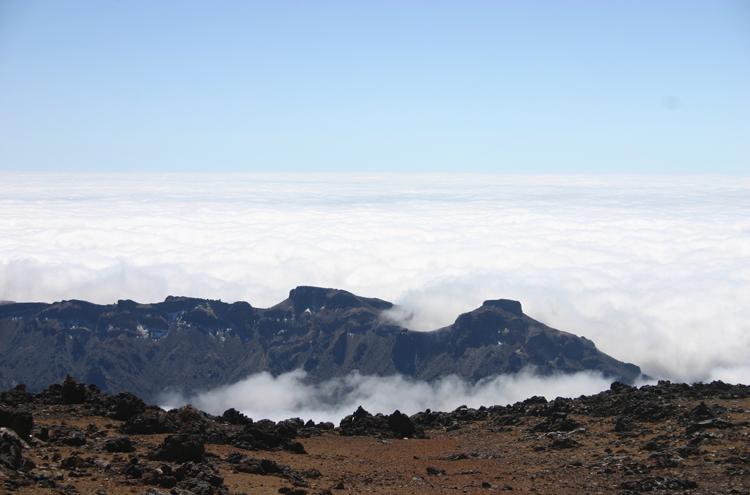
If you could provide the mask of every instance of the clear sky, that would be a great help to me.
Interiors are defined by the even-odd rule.
[[[0,1],[0,170],[19,171],[454,172],[503,173],[750,173],[750,1],[571,1],[567,2],[411,1],[272,1],[257,2],[121,1]]]

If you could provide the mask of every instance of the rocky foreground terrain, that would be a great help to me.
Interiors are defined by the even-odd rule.
[[[416,332],[404,327],[409,322],[392,318],[393,304],[379,299],[361,297],[342,290],[302,286],[290,291],[289,298],[268,309],[255,308],[246,302],[235,303],[184,297],[168,297],[163,303],[143,304],[124,299],[108,306],[75,300],[52,303],[0,303],[0,388],[9,388],[24,382],[30,391],[40,391],[49,384],[62,381],[68,373],[109,393],[129,390],[148,401],[157,401],[167,386],[181,385],[185,391],[206,390],[233,383],[260,372],[268,372],[275,376],[303,368],[308,381],[314,383],[348,375],[356,370],[363,375],[388,376],[401,375],[429,381],[453,374],[471,382],[532,367],[541,374],[594,370],[614,380],[632,383],[642,377],[638,366],[622,362],[598,350],[591,340],[546,326],[523,313],[521,302],[502,299],[485,301],[479,308],[459,316],[452,325],[429,332]]]
[[[720,383],[685,385],[666,382],[635,388],[616,381],[609,390],[593,396],[548,401],[537,396],[512,405],[457,409],[451,412],[424,411],[409,417],[399,412],[373,415],[360,408],[337,425],[294,419],[277,422],[250,419],[231,408],[221,416],[211,416],[188,405],[168,412],[148,405],[131,393],[105,394],[96,387],[69,379],[32,394],[21,385],[0,394],[0,482],[7,493],[114,494],[318,494],[373,493],[377,494],[488,493],[504,491],[559,494],[720,493],[747,494],[750,490],[750,386]]]

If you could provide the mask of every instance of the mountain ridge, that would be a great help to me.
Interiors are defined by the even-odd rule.
[[[181,387],[187,391],[204,390],[235,382],[264,370],[276,375],[302,368],[312,384],[358,371],[364,375],[389,376],[399,374],[428,381],[454,374],[471,382],[533,366],[541,374],[592,370],[616,380],[632,383],[641,376],[639,367],[619,361],[599,351],[592,341],[548,326],[525,315],[520,302],[506,299],[488,300],[475,310],[459,315],[453,324],[430,332],[415,332],[398,324],[383,313],[395,307],[392,303],[376,298],[361,297],[344,290],[301,286],[291,290],[288,298],[269,308],[257,308],[246,302],[225,303],[219,300],[170,296],[160,303],[141,304],[127,299],[106,306],[73,299],[54,303],[13,303],[0,306],[0,385],[6,388],[25,382],[30,390],[40,390],[49,383],[62,380],[67,374],[112,393],[128,390],[151,401],[168,386]]]

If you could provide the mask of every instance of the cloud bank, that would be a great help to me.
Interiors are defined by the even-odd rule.
[[[266,418],[276,421],[293,417],[338,423],[345,416],[354,412],[360,405],[370,412],[389,414],[397,409],[409,415],[426,410],[451,411],[462,405],[473,407],[511,404],[538,394],[552,400],[557,397],[575,397],[585,394],[594,394],[609,387],[610,381],[595,373],[582,373],[544,377],[535,376],[532,370],[525,370],[515,375],[500,376],[470,384],[453,375],[431,383],[409,380],[399,376],[389,377],[363,376],[355,373],[315,385],[304,384],[305,372],[300,370],[274,377],[267,373],[254,375],[240,382],[204,393],[191,395],[165,394],[161,404],[166,410],[189,403],[202,410],[219,415],[232,406],[255,420]]]
[[[505,298],[520,300],[527,314],[553,327],[592,339],[601,350],[619,359],[640,365],[647,375],[678,381],[702,381],[723,377],[750,383],[750,176],[630,176],[292,175],[36,174],[0,173],[0,299],[20,301],[51,301],[75,298],[107,303],[126,298],[144,302],[160,301],[170,294],[245,301],[262,308],[281,302],[296,285],[335,287],[401,304],[411,316],[408,327],[426,331],[450,324],[461,313],[481,305],[484,299]]]

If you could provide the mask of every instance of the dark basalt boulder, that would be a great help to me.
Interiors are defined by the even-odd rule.
[[[529,431],[536,432],[569,432],[580,428],[582,424],[567,417],[567,413],[561,412],[555,412],[540,423],[530,428]]]
[[[645,386],[641,389],[630,390],[625,393],[610,391],[599,400],[591,404],[591,409],[586,411],[592,415],[600,417],[611,416],[627,416],[631,421],[644,422],[651,422],[660,420],[664,418],[674,416],[678,411],[677,406],[671,403],[661,404],[649,397],[654,393],[649,387]]]
[[[49,442],[57,445],[78,446],[86,445],[88,442],[86,433],[79,426],[57,425],[50,428],[49,433]]]
[[[276,423],[275,427],[276,433],[284,438],[289,439],[293,439],[297,438],[298,432],[306,424],[299,418],[292,418],[280,421]]]
[[[61,400],[63,404],[83,404],[86,399],[86,388],[85,384],[76,381],[69,375],[67,375],[62,385],[60,392]]]
[[[94,466],[93,464],[75,454],[68,457],[64,458],[60,461],[60,466],[62,469],[71,470],[85,468]]]
[[[13,430],[6,428],[0,428],[0,465],[16,470],[22,466],[22,460],[23,444],[21,439]]]
[[[235,447],[247,450],[283,450],[298,454],[305,454],[307,453],[301,443],[293,441],[295,437],[289,437],[290,430],[286,428],[279,430],[273,422],[266,420],[260,422],[245,426],[241,432],[228,437],[227,443]]]
[[[252,424],[253,420],[249,418],[240,412],[233,408],[230,408],[223,413],[221,417],[224,421],[230,424],[237,425],[243,425]]]
[[[638,389],[637,388],[626,384],[619,381],[614,381],[610,386],[610,390],[617,394],[631,392]]]
[[[179,408],[168,411],[167,416],[180,432],[192,434],[206,434],[216,428],[216,422],[211,416],[204,412],[199,410],[189,404]]]
[[[303,471],[292,469],[289,465],[278,463],[267,458],[257,459],[238,452],[232,452],[227,456],[226,461],[231,464],[237,471],[252,474],[267,476],[278,476],[289,480],[296,486],[308,486],[304,478],[313,479],[321,477],[320,471],[314,468]]]
[[[157,469],[138,462],[128,464],[122,473],[129,477],[138,480],[141,484],[158,486],[170,492],[163,492],[156,488],[148,488],[144,493],[152,495],[157,495],[164,493],[175,495],[228,495],[229,491],[224,484],[224,478],[220,476],[218,470],[208,463],[188,461],[176,467],[169,464],[161,464]]]
[[[138,434],[181,433],[200,435],[207,441],[217,444],[227,443],[228,437],[214,417],[189,405],[166,412],[156,406],[147,406],[147,410],[127,420],[119,429],[121,433],[133,435]]]
[[[413,438],[416,432],[416,428],[409,417],[397,410],[387,418],[387,422],[391,430],[401,437],[408,438]]]
[[[711,407],[707,405],[702,401],[699,405],[694,408],[688,413],[688,417],[694,422],[698,422],[703,421],[719,418],[719,414]]]
[[[346,416],[340,423],[340,435],[345,436],[372,436],[380,438],[425,438],[424,432],[421,427],[416,427],[411,418],[397,410],[392,414],[387,416],[379,413],[373,416],[360,405],[357,410],[351,415]]]
[[[227,493],[227,489],[224,485],[224,478],[220,476],[218,470],[208,463],[187,462],[180,466],[180,471],[182,471],[184,478],[176,484],[178,488],[184,490],[197,494],[202,494],[204,493],[209,495]]]
[[[94,384],[87,386],[83,383],[75,380],[68,374],[62,384],[58,383],[53,384],[43,390],[34,396],[33,402],[48,405],[67,405],[82,404],[86,403],[97,409],[103,407],[103,396],[100,389]],[[8,395],[6,403],[11,399],[12,395]]]
[[[238,471],[252,474],[265,475],[270,475],[279,474],[289,469],[289,466],[282,464],[278,464],[274,461],[264,458],[260,460],[238,452],[232,452],[227,456],[226,461],[233,465]]]
[[[173,419],[163,410],[154,406],[150,406],[147,410],[137,415],[132,417],[118,428],[121,433],[132,435],[137,434],[149,434],[176,433],[178,431],[178,426]]]
[[[631,490],[634,492],[650,492],[666,490],[672,491],[679,490],[685,490],[694,489],[698,487],[696,483],[687,479],[672,477],[649,477],[640,480],[628,481],[621,484],[620,488],[627,490]]]
[[[135,451],[135,446],[134,446],[130,437],[123,435],[113,435],[106,438],[103,442],[103,448],[108,452],[113,453],[117,452],[122,453],[127,453]]]
[[[633,419],[627,416],[618,416],[615,421],[614,431],[619,432],[629,432],[634,430],[637,424]]]
[[[467,407],[465,404],[450,412],[442,412],[432,411],[429,409],[411,416],[410,419],[415,426],[417,432],[415,438],[429,438],[424,435],[424,430],[440,428],[457,429],[467,423],[487,419],[489,414],[489,409],[483,406],[477,409]]]
[[[201,462],[204,460],[205,448],[202,438],[198,435],[181,433],[174,435],[168,435],[157,449],[157,450],[149,454],[149,460],[165,461],[182,463],[189,462]]]
[[[341,420],[339,427],[341,436],[381,436],[385,434],[387,438],[393,436],[393,432],[390,428],[384,416],[381,414],[374,416],[367,411],[360,405],[357,410],[351,415],[347,416]]]
[[[35,394],[26,391],[26,384],[19,384],[8,390],[3,391],[0,395],[0,403],[15,406],[32,402],[35,400]]]
[[[322,435],[325,431],[331,431],[335,429],[335,425],[331,422],[320,422],[316,424],[310,419],[298,432],[298,436],[301,438],[309,438],[313,436],[318,436]]]
[[[110,411],[109,416],[113,419],[122,421],[126,421],[139,414],[143,413],[148,407],[144,401],[130,392],[122,392],[113,396],[110,402],[109,407]]]
[[[0,427],[8,427],[15,431],[23,440],[28,441],[34,426],[33,416],[30,412],[10,407],[0,406]]]
[[[562,437],[560,438],[556,438],[550,443],[549,448],[558,450],[576,448],[580,446],[578,442],[573,439],[569,437]]]
[[[685,431],[686,435],[690,435],[698,431],[706,429],[723,429],[734,428],[736,425],[728,421],[717,418],[707,420],[689,424]]]

